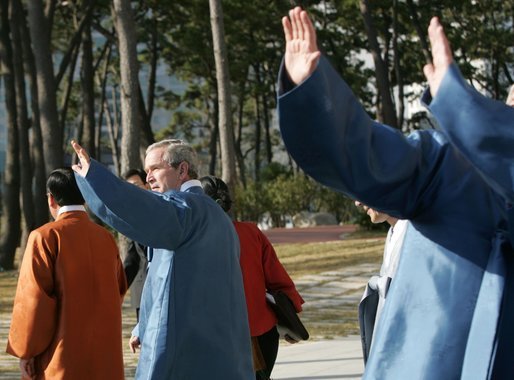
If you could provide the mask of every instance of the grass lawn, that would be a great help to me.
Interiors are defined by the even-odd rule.
[[[292,278],[297,281],[308,275],[314,275],[347,267],[368,263],[379,265],[382,255],[385,232],[357,232],[340,241],[320,243],[296,244],[280,244],[275,246],[278,256]],[[308,327],[312,338],[317,339],[358,333],[357,313],[356,305],[352,304],[341,308],[313,307],[305,308],[301,318]],[[8,272],[0,272],[0,380],[13,379],[19,378],[18,361],[5,353],[6,344],[17,278],[17,270]],[[130,306],[130,297],[126,296],[123,310],[123,332],[125,365],[127,378],[133,378],[134,370],[137,363],[137,356],[128,351],[128,342],[131,330],[135,323],[135,312]]]

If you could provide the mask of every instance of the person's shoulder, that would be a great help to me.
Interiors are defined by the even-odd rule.
[[[29,235],[29,241],[38,242],[46,241],[47,242],[56,240],[61,233],[65,227],[62,222],[58,221],[50,221],[46,223],[31,231]]]
[[[110,238],[114,239],[114,238],[111,232],[106,228],[100,225],[89,219],[88,218],[88,222],[87,222],[90,226],[91,229],[95,230],[95,233],[101,236],[109,237]]]
[[[55,231],[65,228],[65,225],[59,220],[54,220],[46,223],[33,230],[31,233],[32,234],[45,236]]]
[[[265,236],[264,234],[259,228],[256,223],[252,222],[240,221],[234,221],[234,225],[237,232],[240,234],[245,233],[243,234],[251,235],[255,237],[261,237]]]
[[[243,221],[235,221],[233,222],[235,227],[238,228],[250,230],[258,230],[260,233],[260,230],[257,225],[257,224],[253,222]]]

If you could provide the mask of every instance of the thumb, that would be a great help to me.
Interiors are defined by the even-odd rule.
[[[81,167],[79,165],[75,164],[74,163],[71,167],[73,171],[78,172],[76,173],[80,174]]]
[[[430,85],[430,82],[434,74],[435,69],[433,64],[432,63],[428,63],[430,64],[426,64],[423,68],[423,71],[426,78]]]

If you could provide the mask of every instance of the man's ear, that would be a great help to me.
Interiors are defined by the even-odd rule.
[[[52,194],[48,194],[48,204],[50,208],[54,208],[59,207],[55,199]]]
[[[179,177],[182,179],[186,178],[188,175],[189,168],[189,164],[185,161],[184,161],[179,164]]]

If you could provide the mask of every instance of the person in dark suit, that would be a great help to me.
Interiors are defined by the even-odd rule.
[[[124,257],[123,264],[127,280],[128,287],[130,287],[131,305],[136,311],[136,316],[138,322],[141,299],[144,283],[146,278],[148,262],[147,258],[146,247],[140,243],[130,240],[127,246],[127,251]],[[146,182],[146,173],[140,169],[129,169],[121,176],[128,182],[143,189],[148,190],[149,186]]]

